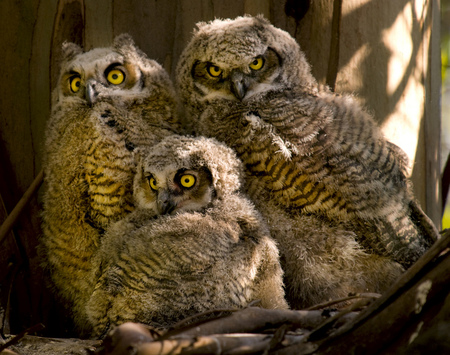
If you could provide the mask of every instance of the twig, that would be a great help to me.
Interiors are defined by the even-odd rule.
[[[250,307],[236,312],[225,318],[211,320],[198,326],[183,330],[182,334],[188,336],[202,336],[214,334],[231,333],[255,333],[269,329],[276,329],[284,324],[288,324],[293,328],[300,328],[313,329],[324,322],[324,316],[322,311],[305,311],[283,310],[273,310],[254,307]],[[346,319],[347,321],[357,316],[355,314],[349,314]],[[172,334],[168,334],[170,337]]]
[[[157,354],[161,355],[170,354],[220,354],[224,353],[229,354],[251,354],[262,353],[269,348],[274,336],[262,334],[213,334],[215,335],[192,337],[185,337],[173,338],[162,341],[148,342],[143,343],[126,353],[129,354],[149,355]],[[304,335],[286,335],[283,341],[288,345],[300,343],[304,338]]]
[[[337,320],[348,314],[364,307],[369,304],[370,300],[366,299],[363,299],[351,305],[328,319],[318,327],[311,332],[308,337],[306,341],[316,341],[323,337],[323,336],[331,327]]]
[[[37,191],[43,180],[43,170],[41,170],[35,178],[31,184],[22,197],[8,216],[0,227],[0,245],[12,229],[17,221],[20,215],[28,203],[35,192]]]
[[[342,298],[333,300],[319,304],[310,307],[305,309],[306,310],[316,310],[326,308],[336,304],[344,302],[350,300],[362,298],[377,298],[381,297],[381,294],[375,293],[356,293],[358,294],[350,295],[347,297]]]
[[[440,254],[450,247],[450,229],[437,241],[433,245],[425,254],[404,273],[390,289],[363,311],[352,321],[345,324],[330,336],[334,338],[342,335],[342,334],[350,332],[366,321],[369,317],[373,317],[391,304],[404,292],[411,286],[415,280],[428,271],[427,267],[434,260],[440,256]]]
[[[36,332],[41,330],[45,328],[44,324],[39,323],[31,327],[17,335],[8,341],[4,344],[0,346],[0,352],[9,347],[19,342],[22,338],[26,336],[27,334]]]
[[[186,330],[185,325],[189,324],[189,328],[192,328],[209,321],[216,319],[220,319],[229,316],[229,314],[224,315],[220,315],[220,313],[234,313],[243,309],[231,308],[233,309],[215,309],[209,310],[193,315],[182,320],[177,323],[168,329],[166,333],[159,339],[167,338],[176,334],[181,330]],[[246,308],[253,307],[260,303],[262,301],[258,299],[254,300],[247,305]],[[219,314],[214,318],[205,319],[201,319],[201,318],[215,313]],[[193,322],[197,319],[200,319],[196,322]]]
[[[182,332],[210,321],[220,319],[229,316],[228,314],[221,316],[220,313],[231,313],[239,311],[239,309],[213,309],[203,312],[199,313],[184,319],[175,324],[167,330],[168,331],[158,338],[158,340],[163,340]],[[214,314],[216,313],[219,314],[218,316],[212,319],[203,319],[199,320],[202,317]],[[198,320],[197,322],[193,321]]]
[[[304,354],[309,353],[318,347],[318,344],[304,342],[309,332],[303,329],[315,329],[314,334],[318,337],[333,326],[337,326],[341,322],[348,322],[358,315],[352,311],[357,304],[353,304],[352,306],[336,315],[332,316],[329,322],[322,311],[315,310],[311,311],[274,310],[252,307],[233,312],[230,316],[207,321],[200,325],[168,332],[161,337],[156,338],[151,335],[148,329],[139,324],[133,323],[123,324],[114,329],[105,340],[103,352],[99,353],[112,355],[121,354],[137,354],[141,355],[154,354],[182,354],[225,353],[229,354],[262,353],[270,353],[287,347]],[[295,335],[287,334],[290,329],[302,329],[302,334]],[[271,332],[266,334],[260,333],[264,331]],[[229,311],[228,308],[220,311]]]
[[[10,311],[11,295],[14,282],[19,270],[19,266],[16,266],[12,269],[11,274],[11,279],[8,290],[5,309],[4,313],[3,318],[1,321],[1,327],[0,331],[2,336],[6,335],[5,334],[5,329],[6,324],[8,324],[8,329],[6,329],[7,332],[9,332],[9,321]]]
[[[283,324],[275,331],[267,349],[265,350],[263,355],[268,355],[269,351],[273,350],[282,343],[285,338],[287,333],[290,329],[291,328],[289,324]]]

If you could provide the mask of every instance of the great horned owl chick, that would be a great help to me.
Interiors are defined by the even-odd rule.
[[[176,114],[177,110],[173,86],[167,74],[159,64],[147,58],[134,44],[130,36],[122,35],[116,38],[112,47],[94,49],[85,53],[78,45],[67,43],[63,45],[63,58],[59,80],[53,93],[52,112],[47,125],[44,156],[45,190],[43,197],[43,235],[41,239],[43,258],[57,293],[74,313],[75,322],[82,328],[85,321],[82,309],[92,290],[92,280],[89,276],[92,270],[92,258],[100,243],[100,235],[109,224],[122,218],[133,210],[132,183],[135,170],[135,161],[132,155],[135,148],[154,145],[164,137],[180,131]]]
[[[139,151],[141,161],[134,182],[134,191],[137,209],[124,219],[112,225],[102,239],[102,244],[97,260],[99,267],[98,281],[92,296],[87,305],[87,311],[94,329],[94,335],[101,336],[111,325],[131,321],[146,323],[159,328],[166,327],[187,316],[210,309],[243,307],[255,299],[260,299],[264,308],[287,308],[282,282],[282,271],[279,263],[277,246],[270,236],[267,228],[249,200],[239,193],[242,166],[232,150],[212,139],[173,136],[167,138],[155,147]]]
[[[198,134],[216,138],[235,149],[245,166],[247,192],[269,223],[269,228],[279,244],[285,272],[288,301],[295,307],[303,307],[332,298],[344,296],[349,292],[381,292],[428,249],[438,235],[436,229],[414,199],[406,173],[406,159],[403,152],[384,138],[373,120],[351,96],[333,94],[327,89],[320,89],[298,44],[289,34],[273,26],[264,18],[247,16],[198,24],[193,36],[181,56],[177,68],[177,86],[194,131]],[[323,249],[316,247],[323,242],[329,246]],[[338,245],[348,245],[343,250]]]

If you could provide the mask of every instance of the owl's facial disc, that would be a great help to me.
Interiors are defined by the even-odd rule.
[[[156,203],[157,213],[161,215],[168,214],[172,215],[184,211],[199,211],[211,202],[213,195],[213,189],[211,185],[212,177],[208,169],[203,169],[199,171],[183,169],[179,169],[174,176],[166,181],[162,178],[160,183],[153,175],[148,177],[148,184],[155,195]]]
[[[255,56],[251,59],[245,59],[243,63],[231,63],[220,65],[210,62],[206,62],[198,61],[194,63],[191,72],[196,89],[203,95],[203,100],[213,100],[217,98],[222,99],[243,101],[258,93],[272,89],[276,87],[275,79],[279,74],[279,69],[281,65],[281,59],[274,49],[268,48],[264,54]]]
[[[93,106],[97,102],[103,98],[108,99],[116,96],[126,97],[127,95],[138,95],[142,90],[143,81],[142,80],[142,72],[135,65],[128,63],[121,64],[120,62],[114,62],[106,67],[106,69],[97,63],[93,63],[90,68],[81,70],[77,69],[70,70],[64,77],[64,85],[63,90],[66,95],[75,96],[85,100],[89,106]]]

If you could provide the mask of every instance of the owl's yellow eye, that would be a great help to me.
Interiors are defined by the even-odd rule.
[[[221,75],[222,71],[218,66],[213,65],[209,65],[207,68],[208,73],[213,77],[217,77]]]
[[[257,57],[250,63],[249,67],[253,70],[260,70],[264,65],[264,59],[261,57]]]
[[[81,78],[78,76],[72,76],[70,79],[70,88],[73,93],[75,93],[79,91],[80,90],[81,82]]]
[[[124,73],[121,70],[117,69],[112,69],[107,75],[107,79],[111,84],[118,85],[122,83],[124,81],[125,77]]]
[[[152,177],[150,177],[149,181],[149,185],[152,190],[156,191],[158,189],[156,179]]]
[[[186,174],[181,176],[180,182],[183,187],[188,188],[193,187],[196,181],[196,180],[195,176],[188,174]]]

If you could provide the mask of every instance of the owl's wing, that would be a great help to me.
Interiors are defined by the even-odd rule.
[[[282,142],[291,155],[286,157],[299,167],[313,180],[320,184],[315,187],[326,189],[330,196],[340,196],[345,213],[360,232],[358,236],[362,244],[382,255],[389,255],[406,267],[412,263],[430,247],[437,234],[433,225],[413,199],[409,189],[406,174],[407,159],[401,149],[385,140],[374,122],[356,103],[347,98],[336,96],[315,97],[311,95],[295,95],[288,93],[286,97],[274,95],[268,105],[265,101],[258,110],[252,113],[254,122],[258,117],[261,122],[254,126],[263,128],[271,138],[273,146]],[[328,208],[325,204],[320,209],[328,215]]]
[[[413,199],[409,204],[410,210],[410,214],[411,218],[415,224],[422,232],[427,238],[427,240],[430,245],[440,238],[440,234],[432,221],[425,213],[420,206],[417,201]]]
[[[273,144],[279,145],[282,141],[287,150],[291,151],[293,155],[307,156],[313,154],[317,151],[324,149],[319,144],[323,144],[322,139],[326,133],[325,129],[334,119],[334,113],[326,102],[315,96],[310,94],[299,95],[287,90],[285,92],[269,94],[256,104],[258,105],[244,116],[253,125],[254,129],[263,129],[269,132],[272,137]]]
[[[390,150],[388,144],[386,154],[380,154],[380,159],[372,158],[362,162],[354,156],[344,154],[327,157],[328,175],[323,178],[324,185],[328,187],[335,186],[336,190],[341,194],[346,202],[346,210],[353,213],[352,223],[361,244],[381,255],[389,256],[407,268],[420,257],[433,243],[437,237],[437,231],[430,219],[426,216],[409,191],[409,184],[406,177],[403,173],[403,165]]]

